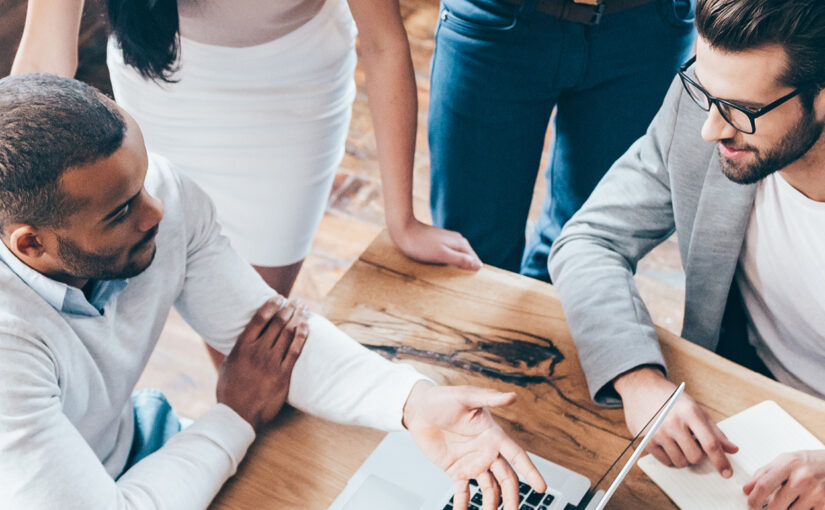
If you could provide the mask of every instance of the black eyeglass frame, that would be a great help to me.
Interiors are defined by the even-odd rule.
[[[727,100],[711,96],[703,87],[687,76],[686,71],[697,60],[695,55],[681,66],[678,73],[687,93],[696,104],[705,111],[709,111],[713,105],[716,105],[717,109],[724,120],[738,131],[747,134],[755,134],[755,119],[773,110],[802,92],[806,87],[798,88],[773,102],[756,110],[750,110]],[[750,121],[751,127],[750,132],[736,126],[727,116],[724,112],[724,109],[719,107],[719,104],[723,104],[740,112],[746,115]],[[706,109],[691,93],[686,81],[705,95],[708,101],[708,106]]]

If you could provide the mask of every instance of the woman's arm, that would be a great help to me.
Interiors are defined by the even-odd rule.
[[[349,4],[360,33],[361,62],[365,72],[368,97],[378,149],[378,157],[383,185],[387,225],[393,241],[410,257],[423,262],[455,265],[467,269],[478,269],[482,264],[465,238],[456,232],[448,231],[421,223],[415,218],[412,202],[413,165],[417,122],[417,94],[409,45],[401,17],[398,0],[349,0]]]
[[[26,22],[20,44],[10,74],[20,74],[34,72],[52,73],[71,78],[75,75],[78,62],[78,37],[84,0],[29,0],[27,8]]]

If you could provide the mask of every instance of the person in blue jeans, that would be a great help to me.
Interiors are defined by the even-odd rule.
[[[679,65],[689,57],[695,36],[693,24],[694,0],[604,0],[600,6],[581,5],[569,0],[476,0],[442,0],[432,62],[428,133],[431,156],[431,207],[435,225],[460,232],[467,238],[483,262],[549,282],[547,259],[552,244],[569,218],[579,209],[609,167],[644,131],[657,110]],[[539,218],[525,248],[526,223],[546,131],[555,107],[550,160],[546,169],[547,191]]]

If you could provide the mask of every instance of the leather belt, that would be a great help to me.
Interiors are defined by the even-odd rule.
[[[538,0],[536,10],[564,21],[568,21],[590,25],[596,25],[600,23],[602,16],[618,12],[648,3],[653,0],[592,0],[592,5],[584,2],[589,0],[579,0],[583,3],[576,3],[572,0]],[[504,0],[510,3],[521,4],[526,0]]]

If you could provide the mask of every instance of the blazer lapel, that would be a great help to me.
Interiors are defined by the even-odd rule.
[[[718,152],[714,151],[705,178],[697,208],[689,246],[686,267],[685,315],[682,336],[711,350],[715,350],[718,341],[720,324],[724,313],[728,295],[753,207],[756,185],[744,185],[733,183],[721,171]]]

